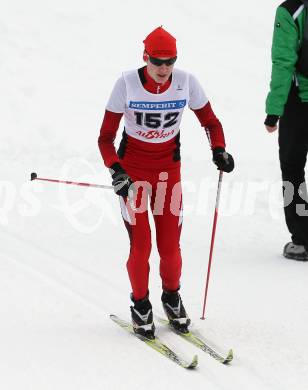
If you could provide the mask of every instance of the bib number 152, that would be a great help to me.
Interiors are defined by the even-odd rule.
[[[138,112],[134,112],[135,118],[136,116],[136,121],[137,125],[142,126],[146,126],[146,127],[155,129],[160,128],[167,128],[172,126],[176,124],[177,123],[177,119],[179,115],[179,112],[174,112],[165,114],[164,116],[160,113],[150,113]]]

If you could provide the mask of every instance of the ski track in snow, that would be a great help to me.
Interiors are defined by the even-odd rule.
[[[68,262],[58,258],[39,247],[35,243],[30,243],[15,234],[6,232],[1,234],[1,241],[5,243],[5,246],[10,255],[10,259],[18,262],[21,267],[27,268],[45,281],[63,289],[68,293],[73,294],[87,304],[93,306],[96,310],[107,314],[111,312],[110,308],[104,305],[101,294],[102,284],[107,285],[112,293],[118,293],[119,289],[116,285],[107,280]],[[25,247],[21,254],[19,247]],[[4,250],[4,255],[7,253]],[[79,291],[82,286],[82,291]]]

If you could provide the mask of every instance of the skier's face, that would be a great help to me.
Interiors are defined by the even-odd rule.
[[[171,59],[169,58],[159,58],[151,59],[147,54],[146,58],[147,66],[147,70],[150,76],[158,83],[164,84],[169,78],[172,72],[176,58]],[[151,62],[152,59],[154,63]]]

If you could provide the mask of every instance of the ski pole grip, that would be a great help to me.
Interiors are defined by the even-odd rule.
[[[31,181],[35,180],[36,178],[37,180],[37,173],[33,172],[31,174]]]

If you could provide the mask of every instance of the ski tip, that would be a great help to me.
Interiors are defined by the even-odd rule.
[[[194,355],[192,362],[187,366],[187,369],[193,369],[197,367],[198,363],[198,355]]]
[[[223,362],[223,364],[228,364],[232,361],[234,357],[233,351],[234,350],[230,349],[226,358]]]
[[[117,315],[111,314],[110,313],[109,318],[115,322],[117,322],[119,319]]]
[[[37,173],[33,172],[31,174],[31,181],[35,180],[36,178],[37,180]]]

